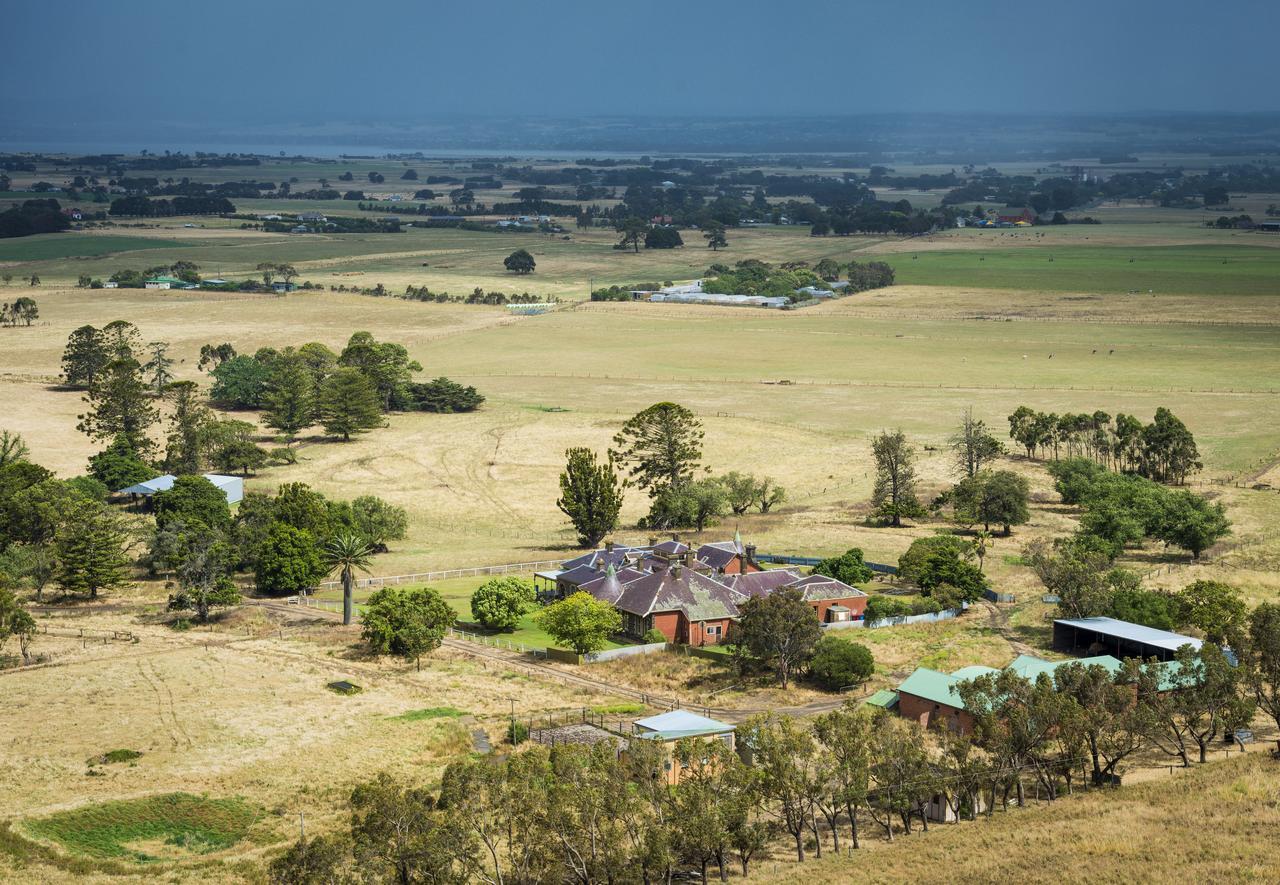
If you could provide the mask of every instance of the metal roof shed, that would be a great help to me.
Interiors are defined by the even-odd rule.
[[[633,722],[638,737],[657,740],[676,740],[680,738],[725,734],[734,732],[736,726],[683,710],[675,710]]]
[[[1118,658],[1156,658],[1161,661],[1170,661],[1179,647],[1189,644],[1198,650],[1202,643],[1201,639],[1106,617],[1076,619],[1058,619],[1054,621],[1054,648],[1068,653],[1111,654]]]
[[[128,494],[149,497],[159,492],[167,491],[173,487],[176,477],[171,474],[165,474],[118,491],[119,494]],[[204,478],[223,491],[230,505],[243,500],[243,479],[239,477],[213,474],[203,474]]]

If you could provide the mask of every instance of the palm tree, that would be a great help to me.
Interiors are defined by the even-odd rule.
[[[989,531],[981,530],[976,533],[974,538],[971,542],[972,549],[979,561],[980,567],[982,573],[986,554],[993,542],[991,533]]]
[[[323,554],[329,573],[339,571],[343,589],[343,624],[348,625],[352,622],[353,592],[355,580],[354,573],[356,568],[368,574],[372,550],[364,538],[351,534],[335,536],[324,548]]]

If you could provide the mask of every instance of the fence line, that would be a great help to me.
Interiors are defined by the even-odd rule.
[[[806,566],[815,566],[824,560],[817,557],[807,557],[787,555],[765,554],[757,554],[756,558],[758,561],[777,564],[788,564]],[[885,574],[897,574],[898,570],[896,566],[867,561],[863,563],[873,571]]]
[[[441,580],[452,578],[531,572],[550,567],[554,568],[561,566],[562,560],[543,560],[527,562],[443,570],[431,572],[389,576],[378,576],[358,579],[355,583],[356,588],[380,587],[418,581]],[[317,589],[341,589],[342,585],[340,581],[325,581],[317,585]]]

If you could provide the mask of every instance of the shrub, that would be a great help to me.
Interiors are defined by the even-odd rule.
[[[666,636],[659,630],[655,628],[651,628],[643,635],[643,642],[647,644],[665,643],[667,640]]]
[[[473,617],[479,624],[489,630],[506,631],[514,630],[523,616],[536,600],[536,590],[528,580],[511,577],[503,577],[490,580],[477,589],[471,597],[470,606]]]
[[[516,746],[522,743],[528,739],[528,727],[524,724],[513,719],[508,726],[506,736],[507,740],[511,745]]]
[[[832,635],[826,635],[817,643],[810,665],[810,672],[818,683],[829,690],[841,689],[864,681],[870,677],[874,670],[874,662],[871,650],[860,644]]]
[[[840,556],[825,559],[813,568],[813,574],[826,576],[850,585],[868,582],[874,577],[871,568],[864,563],[862,550],[856,547],[850,549]]]
[[[898,558],[899,578],[914,583],[919,583],[919,575],[925,561],[935,551],[952,551],[959,557],[967,558],[972,552],[972,548],[968,541],[958,536],[949,534],[941,534],[918,539],[912,542],[908,550]]]

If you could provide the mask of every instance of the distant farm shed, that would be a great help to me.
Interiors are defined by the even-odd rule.
[[[1161,661],[1171,661],[1177,649],[1184,645],[1199,649],[1203,641],[1193,637],[1106,617],[1054,620],[1053,641],[1055,649],[1072,654],[1109,654],[1121,659],[1129,657],[1144,659],[1154,657]]]
[[[119,494],[125,494],[150,497],[157,493],[171,489],[175,483],[176,477],[170,473],[134,485],[118,491]],[[224,492],[230,505],[243,500],[243,479],[239,477],[213,474],[203,474],[204,478],[208,480],[215,486]]]

